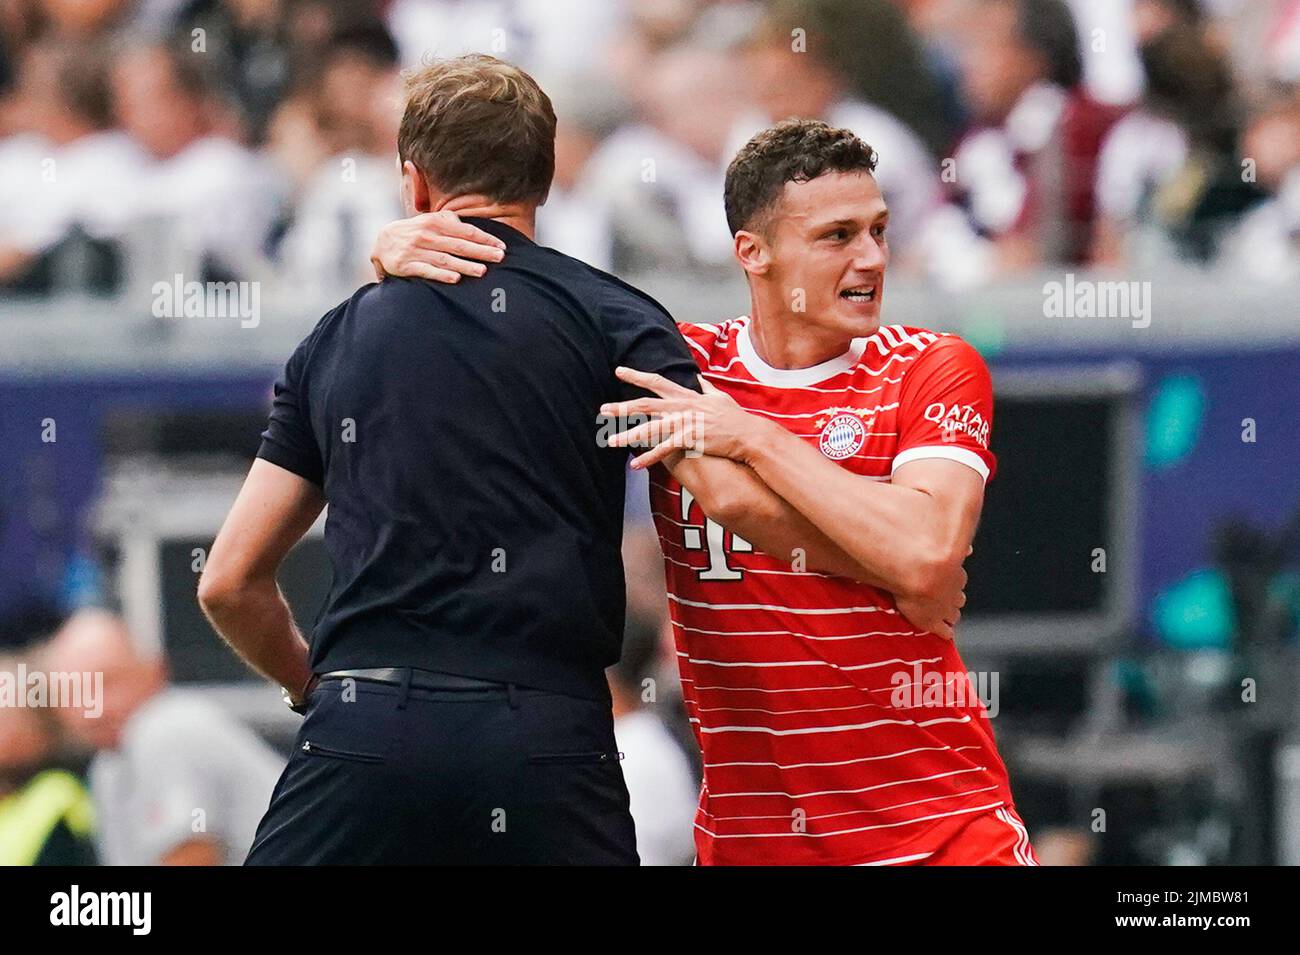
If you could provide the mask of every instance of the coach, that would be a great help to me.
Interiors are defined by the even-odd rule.
[[[500,244],[506,257],[481,280],[447,284],[396,278],[365,287],[323,318],[286,364],[260,451],[207,560],[198,598],[214,627],[252,666],[286,688],[287,701],[306,717],[248,857],[249,864],[382,863],[630,863],[637,861],[632,820],[615,744],[604,669],[619,658],[625,593],[620,552],[626,454],[600,445],[597,410],[624,393],[615,367],[649,368],[693,388],[697,369],[671,320],[654,301],[608,275],[533,242],[534,217],[553,176],[555,117],[549,100],[527,73],[491,57],[471,56],[436,63],[409,74],[399,139],[403,202],[408,215],[456,208],[472,225],[465,242]],[[274,579],[279,563],[328,503],[325,541],[333,567],[333,586],[308,642],[298,631]],[[477,209],[450,200],[467,194],[485,197]]]

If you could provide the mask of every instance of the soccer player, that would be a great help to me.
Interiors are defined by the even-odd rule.
[[[688,711],[704,758],[705,778],[695,825],[701,864],[1037,864],[987,718],[952,638],[965,599],[963,571],[995,460],[988,448],[992,413],[991,379],[979,355],[957,336],[879,322],[888,250],[888,212],[874,178],[875,153],[849,131],[794,119],[760,133],[741,150],[726,173],[725,204],[737,256],[751,289],[750,314],[718,325],[680,325],[701,370],[704,394],[629,368],[619,376],[660,396],[610,404],[601,410],[620,417],[653,414],[657,420],[621,433],[616,443],[658,442],[632,466],[656,466],[651,475],[653,507],[665,558],[670,609]],[[713,494],[706,514],[691,492],[686,442],[709,457],[735,461],[731,494]],[[389,236],[378,246],[380,262],[399,261]]]

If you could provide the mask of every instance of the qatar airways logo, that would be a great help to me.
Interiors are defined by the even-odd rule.
[[[968,435],[983,448],[988,449],[990,425],[973,406],[956,404],[948,405],[942,402],[934,402],[925,408],[924,419],[938,425],[946,442],[956,441],[958,433]]]

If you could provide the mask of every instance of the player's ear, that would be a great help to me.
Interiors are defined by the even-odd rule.
[[[747,273],[755,275],[763,275],[770,269],[770,254],[767,243],[762,236],[741,229],[735,235],[733,239],[734,254],[739,264]]]

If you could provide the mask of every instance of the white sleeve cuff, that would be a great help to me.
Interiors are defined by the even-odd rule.
[[[989,477],[989,468],[977,453],[968,449],[949,445],[921,446],[906,449],[894,457],[891,467],[891,475],[902,465],[915,460],[938,458],[952,460],[965,465],[976,471],[986,483]]]

